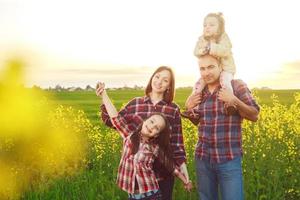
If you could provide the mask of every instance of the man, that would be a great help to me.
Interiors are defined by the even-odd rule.
[[[219,79],[222,70],[218,59],[210,55],[204,55],[199,58],[198,62],[201,75],[206,83],[206,87],[201,94],[193,94],[186,100],[186,106],[188,110],[194,108],[194,112],[199,115],[200,119],[198,130],[198,143],[196,148],[195,157],[199,198],[202,200],[213,200],[218,199],[219,190],[223,200],[238,200],[243,199],[243,187],[241,163],[242,149],[242,144],[241,127],[243,118],[253,121],[257,121],[259,112],[259,107],[255,101],[245,83],[240,80],[232,80],[234,95],[228,90],[221,88]],[[237,112],[229,115],[224,108],[224,103],[236,106]]]

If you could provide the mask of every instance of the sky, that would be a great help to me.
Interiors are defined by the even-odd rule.
[[[297,1],[289,0],[268,1],[252,0],[239,1],[229,0],[212,0],[208,1],[192,0],[97,0],[0,0],[0,71],[8,58],[15,55],[22,55],[27,60],[27,85],[38,85],[45,88],[59,84],[65,87],[76,86],[84,87],[88,84],[94,86],[97,81],[104,81],[108,87],[134,86],[133,85],[145,86],[152,73],[158,66],[165,65],[170,66],[174,69],[176,78],[176,87],[187,86],[192,86],[200,76],[196,59],[193,55],[193,50],[197,40],[202,32],[203,19],[209,12],[223,12],[225,20],[225,29],[231,40],[233,46],[232,50],[237,70],[235,77],[243,80],[251,87],[268,87],[276,89],[300,89],[300,81],[297,80],[300,75],[300,29],[299,25],[300,13]]]

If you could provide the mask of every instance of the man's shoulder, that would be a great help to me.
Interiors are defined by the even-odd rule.
[[[236,92],[247,89],[248,91],[249,89],[247,85],[243,80],[239,79],[233,79],[231,83],[232,83],[233,89],[235,92]]]
[[[232,81],[232,85],[235,86],[246,86],[247,88],[247,85],[243,80],[239,79],[233,79]]]

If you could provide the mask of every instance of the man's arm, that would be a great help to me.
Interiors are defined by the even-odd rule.
[[[234,95],[233,103],[237,108],[239,112],[239,113],[242,117],[251,121],[256,122],[258,120],[258,116],[259,112],[254,106],[250,106],[246,104],[239,99],[235,96]]]
[[[236,106],[241,116],[242,117],[251,121],[256,122],[258,119],[259,112],[259,108],[251,94],[249,90],[243,82],[240,82],[239,86],[237,89],[237,93],[241,95],[240,96],[236,96],[228,90],[226,89],[221,89],[218,95],[218,98],[223,101]]]

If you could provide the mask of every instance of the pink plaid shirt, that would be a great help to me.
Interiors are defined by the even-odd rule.
[[[158,156],[158,152],[159,148],[157,143],[153,140],[148,142],[141,142],[137,153],[133,155],[131,152],[132,150],[132,144],[130,138],[132,133],[123,117],[119,115],[118,117],[112,118],[112,122],[114,126],[119,132],[123,139],[123,150],[121,159],[118,171],[117,182],[118,186],[125,191],[132,194],[135,193],[136,184],[138,184],[139,193],[144,193],[155,190],[160,189],[153,169],[154,158]]]
[[[154,105],[151,100],[148,96],[133,98],[118,114],[123,117],[127,124],[128,129],[132,132],[136,129],[141,122],[149,117],[152,113],[157,112],[163,113],[165,115],[169,122],[171,130],[170,141],[173,152],[173,157],[175,162],[179,166],[186,161],[186,156],[183,142],[182,127],[181,121],[180,110],[178,106],[174,103],[168,103],[163,100]],[[156,173],[157,178],[160,180],[165,178],[171,176],[171,175],[160,162],[156,158],[154,165],[154,169]],[[104,123],[108,126],[112,127],[111,121],[103,104],[101,107],[101,116]]]
[[[195,153],[200,159],[209,161],[212,163],[220,163],[228,161],[242,155],[242,121],[243,119],[238,113],[234,115],[225,115],[224,110],[224,102],[218,99],[218,92],[220,89],[220,87],[218,88],[211,94],[206,87],[202,92],[203,96],[202,102],[199,105],[193,112],[200,114],[200,121],[198,129],[198,141]],[[248,105],[255,107],[259,111],[259,107],[252,96],[250,91],[244,82],[240,80],[233,80],[232,83],[234,91],[235,96]]]

